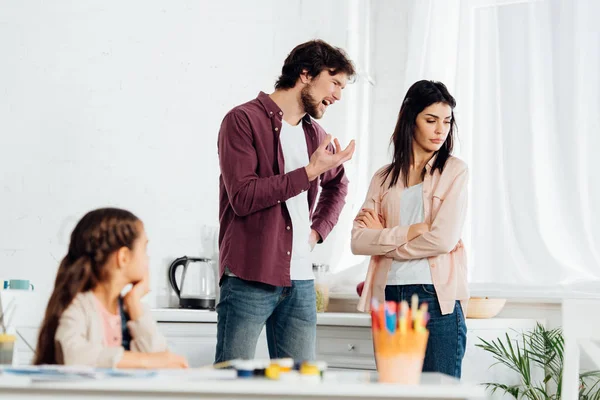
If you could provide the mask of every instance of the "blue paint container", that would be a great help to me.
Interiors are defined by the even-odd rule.
[[[255,364],[253,361],[249,360],[242,360],[235,362],[234,367],[236,369],[238,378],[252,378],[254,375]]]

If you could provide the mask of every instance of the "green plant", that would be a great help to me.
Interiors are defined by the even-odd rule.
[[[484,384],[493,393],[500,390],[511,395],[517,399],[548,400],[559,400],[561,396],[564,341],[561,328],[548,330],[542,325],[538,323],[533,331],[520,333],[520,339],[511,339],[507,332],[505,341],[501,338],[489,342],[479,337],[481,343],[475,345],[491,353],[498,364],[502,364],[519,374],[520,383],[516,385],[489,382]],[[579,400],[600,400],[600,371],[589,371],[580,374],[580,381]],[[532,367],[541,366],[544,371],[544,377],[542,381],[537,381],[532,375]]]

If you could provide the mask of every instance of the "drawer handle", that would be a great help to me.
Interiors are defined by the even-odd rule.
[[[355,350],[355,345],[351,344],[348,344],[348,351],[350,352]]]

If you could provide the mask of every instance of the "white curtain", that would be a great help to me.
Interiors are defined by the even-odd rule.
[[[595,178],[600,142],[600,2],[596,0],[511,1],[507,0],[414,0],[412,7],[405,85],[420,79],[435,79],[445,82],[458,101],[457,113],[460,143],[457,154],[470,165],[470,212],[464,238],[470,254],[470,282],[511,287],[536,287],[549,290],[597,293],[600,288],[600,178]]]
[[[371,74],[371,38],[370,34],[371,10],[370,2],[363,0],[353,0],[340,3],[344,8],[338,6],[338,11],[345,9],[348,29],[345,43],[334,43],[344,48],[355,65],[357,73],[355,81],[347,86],[342,95],[343,101],[328,113],[322,124],[328,132],[339,139],[343,148],[354,138],[357,144],[352,160],[344,164],[350,184],[345,206],[334,229],[324,243],[316,247],[313,253],[313,262],[329,264],[331,273],[344,273],[363,261],[364,257],[353,256],[350,250],[350,233],[357,210],[362,204],[364,196],[363,188],[368,187],[370,179],[368,172],[369,130],[371,93],[374,83]],[[350,282],[361,281],[366,272],[366,265],[363,272],[354,274]],[[346,292],[354,289],[341,280],[338,274],[336,282],[340,283]]]

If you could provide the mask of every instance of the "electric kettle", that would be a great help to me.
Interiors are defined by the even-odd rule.
[[[214,266],[212,260],[205,258],[194,258],[185,256],[176,259],[170,266],[168,271],[169,283],[179,298],[179,308],[185,308],[211,310],[215,310],[216,300],[216,271]],[[176,277],[176,272],[179,267],[183,268],[181,279],[180,288],[177,284]]]

